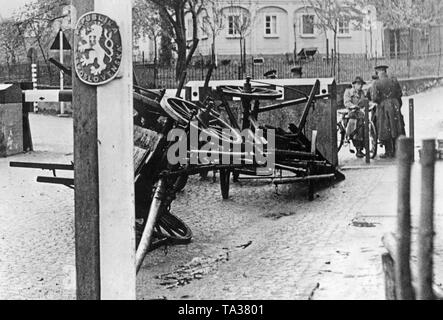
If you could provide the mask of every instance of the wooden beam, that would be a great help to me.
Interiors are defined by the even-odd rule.
[[[415,145],[415,112],[414,99],[412,98],[410,99],[409,100],[409,136],[414,142],[414,147]],[[414,151],[413,157],[413,161],[415,161],[415,153]]]
[[[75,23],[83,15],[93,11],[107,16],[116,22],[120,30],[123,54],[119,71],[115,79],[103,85],[95,86],[83,83],[77,75],[73,74],[74,144],[75,184],[75,217],[77,288],[77,298],[89,300],[106,299],[135,299],[135,246],[133,144],[133,126],[132,117],[133,113],[132,92],[132,27],[131,2],[115,0],[73,0]],[[76,70],[75,59],[80,40],[75,32],[74,39],[74,57],[72,70]]]
[[[76,260],[77,300],[100,300],[100,273],[99,230],[99,202],[98,173],[97,128],[96,88],[86,85],[77,77],[73,76],[73,107],[74,135],[75,191],[75,236]],[[74,14],[78,17],[86,13],[94,10],[94,0],[71,0],[75,10]],[[73,43],[77,42],[75,37]]]
[[[396,251],[397,249],[397,240],[395,234],[391,233],[388,233],[383,236],[382,241],[383,244],[393,262],[394,266],[398,263],[395,258],[397,255]],[[417,291],[418,285],[417,281],[418,277],[418,268],[417,264],[413,262],[415,260],[411,259],[411,270],[412,288]],[[435,282],[432,285],[433,292],[435,299],[439,300],[443,300],[443,291]],[[398,285],[395,281],[395,286],[399,286]],[[392,296],[397,298],[396,295]],[[390,287],[387,289],[391,290]]]
[[[411,241],[411,214],[410,206],[411,184],[411,173],[412,157],[414,150],[413,140],[405,137],[400,137],[398,141],[398,150],[397,154],[398,160],[398,188],[397,231],[398,239],[395,260],[395,271],[397,287],[397,296],[399,300],[415,300],[415,295],[411,283],[410,259]]]
[[[417,300],[431,300],[435,298],[432,290],[433,276],[433,259],[434,219],[434,200],[435,188],[434,184],[435,180],[435,168],[436,154],[435,150],[436,144],[435,140],[432,139],[428,140],[424,140],[423,144],[421,160],[421,209],[419,221],[418,240],[418,283]]]
[[[382,264],[385,277],[385,294],[386,300],[397,300],[396,294],[395,277],[395,268],[394,261],[389,253],[384,253],[382,256]]]

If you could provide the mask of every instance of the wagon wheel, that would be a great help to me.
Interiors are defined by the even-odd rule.
[[[282,97],[282,93],[278,91],[266,88],[260,87],[252,87],[251,92],[247,92],[242,86],[221,86],[220,89],[225,95],[233,97],[246,98],[253,100],[274,100]]]
[[[163,245],[170,244],[177,244],[177,245],[190,243],[192,239],[192,230],[179,218],[171,213],[165,212],[159,218],[154,228],[152,240],[148,251],[152,251]],[[138,247],[138,245],[143,231],[144,225],[136,224],[136,243]]]
[[[166,237],[159,234],[154,234],[151,243],[149,247],[149,251],[153,251],[158,248],[169,243],[169,239]],[[144,228],[144,224],[142,224],[136,223],[136,229],[135,227],[136,233],[136,248],[138,248],[139,244]]]
[[[220,171],[220,183],[222,195],[223,199],[225,200],[229,199],[230,180],[230,176],[231,172],[229,169],[223,169],[221,170]]]
[[[159,238],[166,237],[170,243],[175,244],[187,244],[191,242],[192,236],[192,232],[190,228],[181,219],[174,215],[169,212],[165,211],[159,217],[156,225],[154,228],[154,235]]]
[[[166,113],[174,120],[183,126],[187,126],[189,123],[193,126],[195,125],[191,122],[195,118],[201,127],[200,130],[206,134],[217,139],[231,143],[238,144],[242,143],[242,138],[239,132],[235,129],[227,122],[223,118],[216,110],[210,110],[207,117],[200,117],[198,114],[202,109],[192,102],[179,98],[169,98],[162,101],[162,106]],[[230,134],[227,133],[226,130],[228,130]]]

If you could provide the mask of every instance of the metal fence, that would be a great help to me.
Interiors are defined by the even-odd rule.
[[[351,82],[357,75],[369,80],[374,73],[374,67],[378,64],[386,64],[390,66],[390,73],[400,78],[406,78],[426,76],[439,76],[443,74],[442,58],[441,54],[430,54],[412,58],[387,58],[369,59],[364,55],[339,55],[335,64],[332,59],[318,54],[314,59],[300,61],[303,68],[303,77],[310,78],[316,78],[335,77],[338,83]],[[265,72],[273,69],[277,70],[278,78],[292,78],[291,70],[293,66],[285,55],[270,58],[266,58],[262,64],[254,64],[252,57],[248,58],[244,72],[237,61],[222,60],[212,74],[212,80],[222,80],[241,79],[248,75],[254,78],[262,78]],[[175,67],[156,66],[149,64],[134,63],[134,70],[141,85],[152,88],[175,88],[177,84],[175,77]],[[30,64],[20,64],[18,65],[0,66],[0,82],[31,81]],[[38,85],[59,86],[59,70],[54,66],[40,62],[38,66]],[[187,80],[204,80],[208,70],[206,65],[200,61],[188,69]],[[70,77],[65,77],[65,86],[71,85]]]
[[[300,62],[303,68],[303,77],[310,78],[321,78],[334,77],[338,83],[342,83],[351,82],[356,76],[360,76],[366,79],[371,79],[376,65],[385,64],[390,66],[389,73],[400,78],[408,78],[428,76],[439,76],[443,74],[442,56],[439,54],[430,54],[408,59],[406,58],[388,58],[369,59],[364,55],[340,55],[334,64],[333,59],[318,55],[312,60],[304,60]],[[260,64],[254,64],[252,58],[249,58],[244,73],[238,62],[233,61],[228,64],[220,64],[214,71],[212,75],[212,80],[220,80],[243,79],[246,75],[256,78],[263,78],[264,73],[270,70],[276,70],[278,78],[293,78],[291,71],[295,64],[290,64],[285,56],[281,56],[273,59],[265,59],[264,63]],[[176,88],[175,71],[173,67],[156,67],[151,64],[135,64],[134,66],[140,82],[144,85],[150,87]],[[190,67],[188,70],[187,80],[204,80],[207,72],[207,67],[200,62],[199,65]]]
[[[12,65],[0,65],[0,83],[8,82],[25,81],[31,81],[31,68],[30,64],[16,64]]]

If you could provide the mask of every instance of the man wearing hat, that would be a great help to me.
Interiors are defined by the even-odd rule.
[[[357,151],[356,157],[363,159],[364,155],[362,151],[364,147],[364,126],[362,125],[364,121],[365,115],[364,111],[365,105],[369,103],[369,100],[367,99],[363,90],[363,86],[367,83],[360,77],[356,77],[352,83],[352,87],[347,89],[344,94],[344,105],[349,111],[349,119],[348,124],[346,130],[346,134],[348,138],[353,134],[352,141]],[[357,132],[354,134],[357,128],[359,128]]]
[[[372,93],[373,94],[372,99],[377,105],[377,110],[376,114],[377,118],[377,127],[379,139],[385,148],[385,154],[380,156],[382,158],[391,158],[395,157],[395,153],[396,141],[398,137],[405,134],[405,127],[403,117],[401,113],[402,99],[402,89],[397,79],[388,77],[387,72],[388,66],[384,65],[380,65],[375,68],[376,72],[379,77],[379,79],[374,82]]]

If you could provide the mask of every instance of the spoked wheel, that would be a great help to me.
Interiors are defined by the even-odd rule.
[[[248,98],[254,100],[272,100],[277,99],[282,97],[282,93],[278,91],[266,88],[260,87],[252,87],[250,92],[246,92],[243,87],[239,86],[221,86],[220,88],[223,93],[228,96],[235,97],[244,98]]]
[[[163,212],[160,216],[154,229],[154,236],[161,238],[166,237],[169,243],[174,244],[187,244],[191,242],[192,236],[192,231],[181,219],[174,215],[169,212]]]
[[[229,199],[230,179],[231,171],[228,169],[224,169],[220,170],[220,183],[222,196],[224,200],[225,200]]]
[[[166,212],[161,214],[154,228],[152,240],[148,251],[152,251],[164,245],[170,244],[171,245],[176,245],[189,244],[192,239],[192,231],[181,219],[174,215],[168,212]],[[136,226],[136,243],[138,247],[144,228],[144,225],[137,223]]]
[[[192,118],[196,111],[198,111],[198,106],[193,103],[183,99],[177,98],[168,98],[162,101],[161,105],[164,110],[172,119],[176,121],[183,126],[187,125]]]
[[[151,243],[149,247],[149,251],[153,251],[158,248],[169,243],[169,239],[166,237],[159,234],[154,234]],[[136,248],[138,248],[142,235],[144,229],[144,225],[142,224],[136,223]]]
[[[235,129],[226,121],[223,118],[217,111],[211,110],[205,115],[199,115],[199,111],[206,113],[195,104],[186,100],[178,98],[167,98],[162,103],[162,107],[168,115],[182,126],[187,126],[194,117],[198,122],[201,131],[211,137],[230,143],[238,144],[242,143],[242,138],[239,132]],[[190,125],[194,125],[192,121]]]

